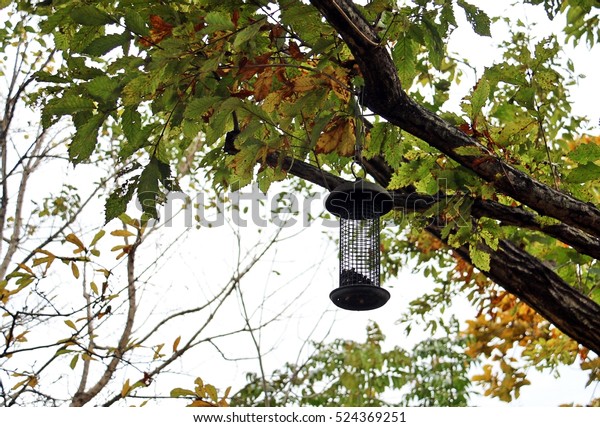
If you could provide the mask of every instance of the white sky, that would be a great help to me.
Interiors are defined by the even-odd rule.
[[[396,323],[411,300],[433,287],[422,275],[412,274],[410,266],[406,266],[398,277],[383,284],[393,295],[387,305],[372,312],[346,312],[335,308],[329,300],[329,292],[337,286],[337,250],[334,243],[323,236],[324,227],[317,221],[309,227],[286,230],[286,234],[302,233],[278,245],[276,253],[245,279],[243,287],[250,311],[260,308],[265,294],[276,293],[264,307],[263,318],[289,304],[289,318],[265,329],[261,339],[265,349],[274,348],[263,358],[267,374],[307,354],[301,344],[307,339],[315,340],[341,338],[364,341],[367,321],[375,320],[387,336],[386,346],[398,345],[408,349],[426,335],[415,329],[409,337],[404,336],[402,327]],[[153,274],[151,281],[144,289],[141,302],[158,311],[172,304],[210,294],[228,278],[236,255],[236,242],[229,227],[220,227],[211,229],[190,230],[181,246],[167,257],[160,269]],[[185,365],[173,367],[181,372],[175,376],[173,386],[191,385],[196,376],[222,389],[230,385],[235,389],[244,384],[246,371],[259,372],[256,360],[227,362],[209,345],[204,345],[192,358],[184,357]],[[582,387],[588,377],[575,366],[561,369],[562,377],[558,379],[535,372],[529,372],[532,385],[522,389],[521,398],[510,405],[516,406],[542,406],[573,402],[585,404],[599,393]],[[573,91],[574,113],[590,116],[594,124],[598,122],[597,98],[589,94],[597,94],[600,79],[594,69],[598,65],[589,59],[598,57],[598,47],[592,55],[581,46],[573,50],[576,72],[587,75]],[[493,26],[494,39],[475,36],[468,25],[462,25],[454,34],[450,48],[463,52],[466,45],[474,54],[469,60],[480,68],[492,63],[498,51],[494,48],[502,34],[500,27]],[[518,10],[508,2],[474,1],[491,14],[502,14],[507,8],[511,15],[533,20],[545,20],[545,15],[533,16],[529,7]],[[248,336],[223,341],[223,350],[231,358],[254,356],[255,352]],[[147,249],[151,253],[163,253],[165,242],[186,228],[180,219],[166,230],[166,235]],[[231,303],[226,314],[218,315],[215,327],[233,322],[240,324],[239,303]],[[259,234],[256,228],[239,229],[243,244],[252,249]],[[89,178],[92,166],[80,166],[73,172],[70,166],[57,173]],[[453,310],[463,319],[473,316],[473,311],[465,302],[458,302]],[[505,404],[488,398],[474,397],[471,404],[483,406],[499,406]],[[47,174],[39,178],[32,193],[48,193]],[[475,82],[467,73],[462,92],[456,91],[453,96],[458,101]],[[187,325],[180,325],[181,329],[169,331],[165,346],[169,348],[172,337],[186,334]],[[553,26],[545,24],[537,27],[540,33],[552,31]],[[316,269],[303,272],[312,265],[319,265]],[[102,201],[98,201],[96,209],[102,209]],[[320,210],[319,203],[314,203],[314,209]],[[263,234],[274,231],[270,226]],[[258,310],[255,320],[262,314]],[[273,274],[276,269],[281,275]]]

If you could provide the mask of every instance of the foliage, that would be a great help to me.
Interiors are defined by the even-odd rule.
[[[522,3],[544,11],[550,19],[565,17],[563,32],[541,39],[517,16],[490,17],[482,8],[462,0],[397,2],[388,0],[373,0],[362,6],[343,0],[306,3],[298,0],[254,1],[141,2],[130,0],[56,0],[35,5],[21,0],[4,6],[13,15],[34,17],[36,28],[11,23],[1,34],[7,42],[9,34],[36,33],[43,52],[57,53],[55,61],[39,63],[35,75],[41,91],[28,95],[28,103],[42,107],[41,121],[45,134],[67,119],[74,129],[66,154],[75,166],[105,161],[111,171],[111,192],[105,199],[105,222],[122,217],[135,196],[145,214],[136,222],[139,230],[159,217],[157,208],[191,171],[202,170],[201,176],[189,178],[218,192],[258,182],[262,191],[302,169],[314,170],[311,180],[327,188],[336,176],[349,177],[358,135],[366,171],[407,203],[388,216],[382,245],[384,276],[391,277],[412,259],[440,288],[414,301],[404,319],[421,318],[432,331],[442,324],[431,308],[448,306],[453,296],[466,296],[478,312],[467,325],[467,353],[490,360],[476,380],[486,384],[487,392],[506,401],[518,396],[528,365],[550,370],[578,359],[597,381],[597,357],[581,346],[600,348],[595,326],[600,300],[600,212],[597,208],[600,174],[598,136],[591,134],[585,118],[572,115],[569,88],[577,83],[576,65],[564,54],[563,45],[584,41],[592,49],[600,39],[597,1],[526,0]],[[56,256],[53,251],[38,252],[4,278],[0,288],[3,302],[38,280],[56,258],[69,265],[75,279],[86,277],[79,267],[91,260],[93,245],[80,244],[67,231],[58,234],[83,253]],[[495,25],[505,25],[510,35],[497,46],[502,57],[471,77],[469,46],[455,55],[447,47],[462,17],[480,37],[491,37]],[[40,204],[39,212],[66,215],[80,202],[62,197]],[[455,109],[453,89],[466,79],[471,87]],[[364,390],[352,402],[370,404],[379,401]],[[419,392],[419,403],[443,402],[444,394],[430,398]],[[25,372],[21,387],[36,387],[36,377]],[[511,355],[519,347],[525,366],[517,366]],[[367,376],[353,379],[352,388],[369,385]],[[131,247],[126,242],[114,251],[127,258]],[[435,354],[437,347],[431,343],[424,354]],[[380,369],[384,365],[376,363],[359,369]],[[341,353],[341,342],[329,356]],[[508,261],[517,253],[520,262]]]
[[[467,406],[470,384],[468,372],[473,360],[460,351],[460,340],[448,330],[449,335],[443,338],[431,338],[417,344],[410,353],[396,346],[387,352],[381,348],[385,338],[377,324],[372,323],[367,326],[367,340],[363,343],[338,339],[329,344],[312,343],[315,352],[302,364],[286,364],[283,370],[276,370],[267,381],[252,373],[248,375],[248,384],[232,397],[231,406],[347,406],[351,407],[408,405],[417,406]]]

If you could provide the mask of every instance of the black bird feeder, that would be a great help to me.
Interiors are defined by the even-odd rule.
[[[376,309],[384,305],[389,300],[390,295],[388,291],[380,287],[380,217],[391,210],[393,206],[393,200],[389,193],[380,186],[358,179],[357,181],[344,183],[335,188],[326,199],[325,206],[328,211],[340,218],[340,286],[330,293],[330,298],[335,305],[343,309],[360,311]]]

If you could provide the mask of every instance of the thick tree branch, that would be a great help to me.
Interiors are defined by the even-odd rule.
[[[393,61],[385,47],[378,44],[376,33],[357,10],[351,0],[310,0],[313,4],[339,33],[349,47],[360,66],[365,82],[365,106],[397,126],[428,143],[493,185],[500,192],[522,203],[542,215],[552,217],[594,236],[600,237],[600,210],[594,206],[583,202],[543,184],[505,162],[491,151],[455,127],[449,124],[414,101],[403,91]],[[468,147],[477,151],[478,155],[469,155],[459,154],[461,147]]]
[[[487,247],[479,248],[490,254],[490,272],[482,272],[503,288],[517,296],[577,342],[600,354],[600,306],[564,281],[546,265],[539,260],[510,242],[502,240],[497,251]],[[341,178],[308,164],[272,153],[267,158],[268,164],[273,167],[279,167],[298,177],[330,190],[345,181]],[[426,209],[427,200],[415,194],[396,191],[394,195],[395,208],[403,210],[408,206],[413,209]],[[430,225],[427,230],[443,241],[441,237],[441,226]],[[469,248],[465,246],[456,251],[463,257],[469,261]],[[485,209],[492,210],[489,204],[482,203]],[[500,211],[504,209],[494,205],[494,208]]]

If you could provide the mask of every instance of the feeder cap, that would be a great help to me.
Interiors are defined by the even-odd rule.
[[[348,310],[359,311],[373,310],[382,307],[389,300],[390,294],[387,290],[377,286],[369,285],[349,285],[342,286],[334,290],[330,293],[330,298],[333,303],[340,308]]]
[[[377,218],[389,212],[393,207],[393,200],[390,194],[382,187],[376,184],[360,179],[354,182],[346,182],[333,189],[325,201],[325,208],[331,213],[341,218],[357,220]]]

